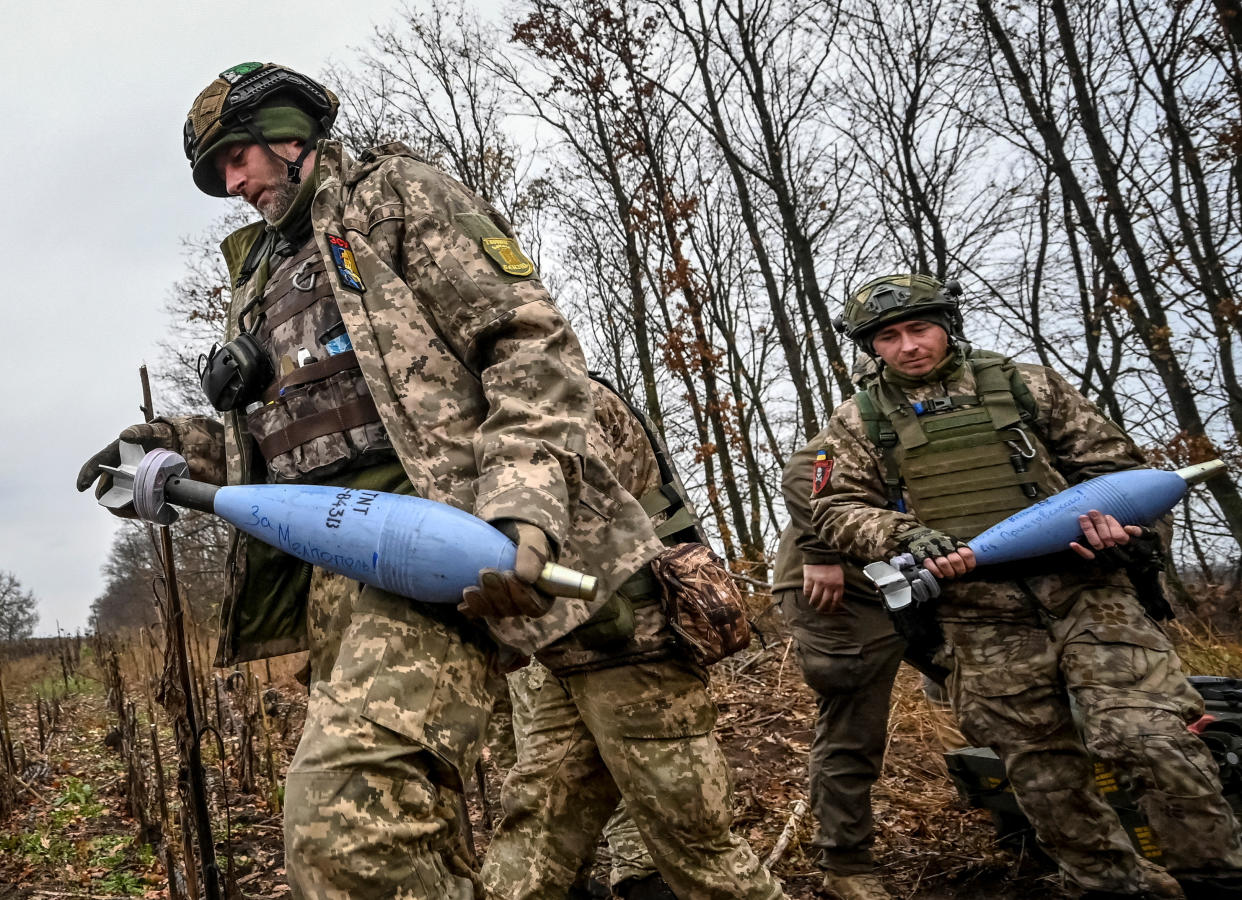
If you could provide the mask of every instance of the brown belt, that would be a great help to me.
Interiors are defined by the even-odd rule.
[[[372,398],[368,396],[358,398],[338,408],[317,413],[300,419],[260,440],[259,444],[265,459],[272,460],[316,438],[346,431],[352,428],[380,421],[378,411]]]

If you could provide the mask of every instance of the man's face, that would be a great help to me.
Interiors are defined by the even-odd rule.
[[[936,367],[948,354],[948,335],[942,327],[924,320],[912,319],[885,326],[876,333],[872,340],[872,345],[875,352],[886,364],[903,376],[918,377],[926,374]]]
[[[289,209],[300,188],[289,181],[287,166],[257,143],[240,143],[225,147],[216,154],[213,163],[229,194],[240,197],[253,207],[270,223],[278,221]],[[271,150],[278,156],[289,161],[296,160],[304,144],[299,141],[270,143]],[[302,172],[309,172],[313,167],[315,154],[313,150],[303,163]]]

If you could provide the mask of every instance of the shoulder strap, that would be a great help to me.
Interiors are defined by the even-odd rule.
[[[992,418],[993,424],[998,430],[1011,427],[1020,423],[1034,429],[1037,415],[1037,408],[1033,394],[1013,360],[1003,355],[986,351],[971,351],[970,362],[973,370],[980,399]]]
[[[864,388],[856,392],[853,397],[864,423],[869,439],[881,451],[884,468],[884,477],[889,509],[904,511],[903,486],[896,451],[900,439],[888,416],[882,414],[876,398],[876,383],[873,381]]]
[[[975,377],[977,392],[981,403],[987,411],[996,430],[1001,431],[1021,424],[1022,418],[1018,409],[1011,386],[1005,358],[990,354],[982,359],[973,355],[969,361]]]

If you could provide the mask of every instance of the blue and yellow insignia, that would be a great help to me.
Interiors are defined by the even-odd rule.
[[[482,238],[482,249],[499,267],[504,273],[518,277],[527,277],[533,275],[535,271],[535,267],[532,261],[521,251],[515,238]]]
[[[336,269],[342,285],[346,289],[359,293],[365,292],[365,287],[361,278],[353,252],[347,240],[328,233],[327,237]]]

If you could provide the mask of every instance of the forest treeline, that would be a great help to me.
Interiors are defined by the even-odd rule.
[[[925,0],[525,0],[497,24],[466,4],[412,3],[322,76],[343,98],[337,132],[354,149],[399,139],[459,178],[510,217],[558,302],[568,310],[592,364],[653,417],[674,450],[718,543],[737,569],[763,579],[784,517],[778,473],[791,452],[826,424],[834,405],[850,394],[853,351],[831,327],[848,289],[877,274],[913,270],[961,280],[971,343],[1054,367],[1075,382],[1165,466],[1226,458],[1232,477],[1214,479],[1181,509],[1177,556],[1184,574],[1215,578],[1237,566],[1242,504],[1237,484],[1242,395],[1237,365],[1242,197],[1242,8],[1236,0],[1042,0],[1027,4]],[[186,246],[187,273],[169,295],[170,333],[161,381],[165,405],[182,411],[202,407],[192,362],[219,334],[227,291],[213,246],[245,214],[235,209]],[[121,593],[150,587],[142,531],[120,533],[96,609],[102,625],[127,612]],[[187,522],[184,541],[193,549],[219,527]],[[198,609],[207,616],[219,582],[211,571]]]

